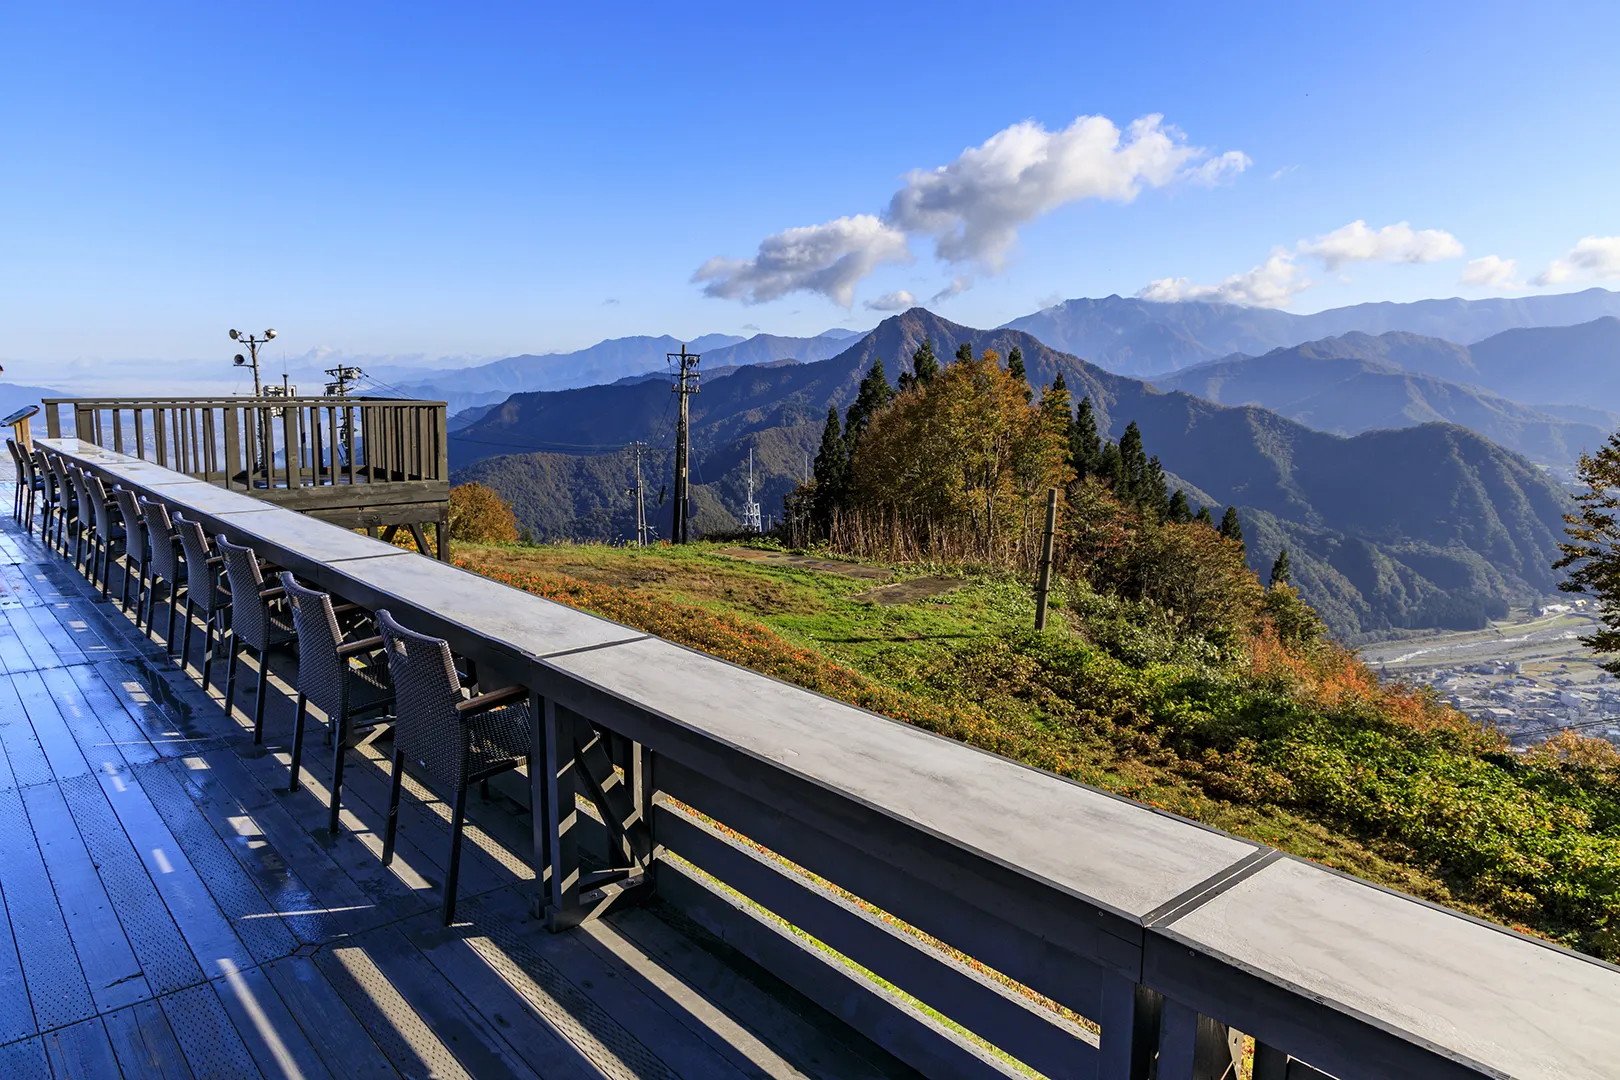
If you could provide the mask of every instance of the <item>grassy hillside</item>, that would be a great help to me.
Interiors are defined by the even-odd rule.
[[[1027,583],[1001,576],[944,577],[927,568],[844,564],[859,576],[829,572],[823,560],[795,560],[787,553],[698,544],[641,550],[592,545],[458,548],[458,562],[480,572],[966,742],[1156,805],[1440,903],[1524,928],[1608,958],[1620,956],[1620,757],[1605,743],[1570,739],[1527,756],[1509,756],[1499,738],[1414,690],[1383,687],[1352,656],[1331,647],[1302,652],[1265,635],[1228,649],[1168,628],[1157,611],[1067,585],[1047,633],[1034,634]]]
[[[881,357],[891,382],[925,339],[945,358],[965,343],[977,351],[1021,349],[1031,382],[1044,387],[1061,371],[1074,398],[1091,396],[1101,429],[1116,438],[1133,419],[1167,471],[1214,503],[1241,507],[1266,539],[1250,548],[1256,570],[1265,571],[1283,543],[1294,553],[1306,594],[1346,641],[1401,628],[1463,625],[1476,606],[1493,612],[1549,593],[1565,498],[1555,483],[1526,460],[1463,428],[1438,424],[1342,437],[1315,430],[1262,408],[1223,406],[1110,373],[1013,329],[974,330],[919,309],[888,319],[833,360],[782,367],[748,367],[706,385],[691,401],[698,525],[728,529],[742,505],[748,449],[756,449],[757,498],[767,514],[781,514],[782,499],[802,478],[829,404],[847,408],[864,373]],[[480,480],[500,490],[537,537],[605,539],[628,535],[634,518],[628,496],[630,459],[623,453],[591,456],[590,449],[644,440],[667,447],[672,394],[662,382],[516,395],[450,440],[456,480]],[[662,468],[650,483],[655,494],[669,476]],[[653,518],[667,523],[667,508]]]

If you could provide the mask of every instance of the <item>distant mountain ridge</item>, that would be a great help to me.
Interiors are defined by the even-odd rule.
[[[1350,435],[1375,429],[1409,427],[1431,422],[1457,423],[1537,462],[1569,470],[1582,450],[1596,450],[1614,426],[1602,422],[1599,410],[1588,410],[1590,420],[1571,419],[1513,401],[1474,385],[1449,380],[1480,376],[1466,347],[1402,332],[1373,336],[1356,332],[1250,357],[1241,355],[1199,365],[1152,381],[1163,390],[1181,390],[1224,405],[1259,405],[1322,431]],[[1445,371],[1448,379],[1425,371]]]
[[[1374,335],[1400,331],[1469,345],[1505,331],[1535,327],[1569,326],[1620,314],[1620,293],[1594,287],[1579,293],[1513,298],[1424,300],[1408,303],[1367,303],[1302,315],[1276,310],[1201,301],[1158,302],[1117,296],[1068,300],[1006,323],[1005,327],[1029,332],[1053,347],[1086,357],[1100,366],[1124,374],[1147,375],[1174,371],[1236,353],[1254,355],[1356,331]]]
[[[1061,370],[1075,398],[1091,396],[1101,426],[1115,436],[1133,419],[1166,469],[1220,504],[1236,504],[1254,535],[1249,551],[1252,565],[1262,572],[1286,543],[1299,584],[1342,636],[1349,638],[1394,627],[1475,623],[1511,603],[1551,592],[1565,497],[1557,485],[1526,459],[1458,426],[1437,424],[1344,437],[1314,430],[1261,407],[1228,407],[1114,374],[1013,329],[976,330],[915,309],[889,319],[829,361],[740,369],[691,399],[695,476],[709,520],[727,521],[723,507],[740,505],[741,467],[750,444],[771,448],[756,472],[759,500],[771,510],[803,475],[828,405],[847,406],[872,360],[881,357],[891,382],[922,340],[948,358],[962,342],[980,350],[1020,348],[1032,383],[1043,387]],[[548,509],[576,505],[580,494],[557,483],[556,476],[580,477],[579,467],[556,461],[542,470],[523,465],[529,451],[582,454],[584,447],[612,448],[635,440],[666,441],[670,390],[659,382],[515,395],[451,439],[451,458],[458,477],[484,479],[502,489],[531,528]],[[629,500],[608,490],[600,495],[613,530],[627,529]]]

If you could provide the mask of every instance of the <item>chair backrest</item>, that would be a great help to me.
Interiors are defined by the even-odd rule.
[[[50,500],[68,504],[71,517],[76,501],[76,495],[72,486],[67,480],[62,460],[58,454],[45,452],[42,459],[47,480],[47,496]]]
[[[146,545],[146,531],[138,498],[132,490],[116,485],[111,494],[116,502],[127,533],[126,548],[137,560],[144,561],[148,556],[148,549]]]
[[[14,439],[7,437],[7,446],[13,460],[17,475],[17,482],[20,485],[27,482],[27,474],[22,453],[18,445]]]
[[[208,564],[211,555],[205,530],[200,523],[176,513],[172,520],[185,559],[191,601],[201,607],[205,618],[222,605],[223,596],[218,586],[218,573],[209,569]]]
[[[81,525],[87,527],[94,523],[92,503],[93,501],[87,488],[83,471],[74,466],[68,466],[66,470],[67,479],[73,490]]]
[[[395,746],[443,784],[458,785],[465,780],[467,745],[456,706],[462,699],[461,685],[447,641],[413,632],[400,625],[385,609],[376,611],[376,621],[385,647],[391,679],[395,688],[396,717]]]
[[[166,504],[141,497],[139,501],[146,527],[151,557],[151,573],[173,585],[177,583],[180,577],[178,552],[173,524]]]
[[[248,645],[262,651],[269,647],[270,625],[268,602],[260,595],[265,587],[257,556],[252,548],[233,544],[223,534],[215,536],[215,548],[223,557],[232,603],[231,626],[233,633]]]
[[[337,654],[342,635],[329,594],[301,586],[290,572],[282,571],[278,577],[288,599],[298,644],[298,690],[334,719],[341,708],[345,661]]]
[[[80,472],[83,491],[93,510],[96,529],[104,540],[114,536],[115,523],[110,499],[101,478],[88,472]]]

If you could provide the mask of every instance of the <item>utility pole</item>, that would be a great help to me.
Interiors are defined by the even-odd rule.
[[[324,388],[326,396],[348,397],[349,383],[364,376],[363,370],[357,366],[344,365],[340,364],[332,369],[325,369],[325,373],[331,378]],[[353,459],[353,440],[350,421],[349,407],[344,406],[339,416],[339,444],[342,449],[345,461]],[[333,466],[334,476],[338,463],[334,457]]]
[[[675,495],[673,508],[672,537],[674,542],[683,544],[689,541],[689,397],[698,391],[698,366],[700,354],[689,353],[683,343],[680,353],[666,353],[667,362],[679,364],[675,385],[672,389],[679,399],[675,455]]]
[[[642,467],[643,443],[637,441],[631,445],[635,456],[635,485],[625,493],[634,495],[636,511],[636,542],[638,547],[645,547],[648,541],[648,535],[644,497],[644,489]]]
[[[753,449],[751,446],[749,456],[748,491],[744,514],[744,528],[757,534],[762,532],[761,511],[760,504],[754,500]]]
[[[254,383],[254,398],[264,396],[261,382],[258,352],[261,347],[277,336],[276,329],[267,329],[262,336],[255,336],[250,333],[244,335],[234,328],[229,331],[230,339],[247,346],[248,356],[236,353],[232,359],[235,366],[251,366]],[[260,465],[268,481],[272,469],[269,459],[271,443],[267,415],[263,410],[254,409],[257,420],[255,425]]]
[[[1057,488],[1049,489],[1036,592],[1036,606],[1035,629],[1039,631],[1044,630],[1046,625],[1050,579],[1053,556],[1057,499]]]

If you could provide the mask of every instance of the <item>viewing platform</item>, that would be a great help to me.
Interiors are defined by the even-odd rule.
[[[11,934],[0,934],[0,1076],[974,1077],[1219,1080],[1252,1063],[1253,1080],[1503,1077],[1595,1078],[1620,1076],[1620,969],[788,685],[298,512],[203,458],[118,453],[102,431],[35,442],[106,483],[138,491],[340,600],[448,642],[481,693],[516,686],[529,708],[527,766],[468,798],[455,921],[441,919],[454,811],[447,792],[394,771],[388,733],[361,737],[343,754],[342,831],[327,831],[333,755],[320,738],[328,719],[312,710],[298,790],[288,791],[298,665],[288,652],[269,653],[264,741],[256,745],[250,696],[260,665],[243,663],[235,709],[201,675],[208,628],[197,620],[185,657],[121,609],[116,561],[105,598],[60,552],[6,517],[0,532],[0,890]],[[381,859],[391,783],[403,786],[396,857]],[[319,452],[303,459],[317,479],[331,471]]]

